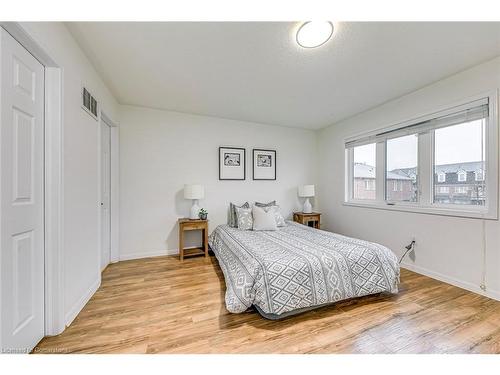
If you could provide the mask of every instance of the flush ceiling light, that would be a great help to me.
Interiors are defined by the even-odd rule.
[[[333,33],[334,28],[332,23],[328,21],[309,21],[311,22],[306,22],[301,25],[298,30],[296,36],[297,43],[301,46],[305,48],[313,48],[318,47],[322,45],[328,41],[331,37]]]

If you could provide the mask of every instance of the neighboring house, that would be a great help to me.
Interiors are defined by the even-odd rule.
[[[470,162],[466,163],[460,163],[435,166],[435,202],[440,203],[467,204],[472,205],[485,205],[485,169],[484,162]]]
[[[434,183],[434,203],[451,204],[485,205],[485,170],[483,162],[467,162],[465,163],[460,163],[441,165],[435,166]],[[417,177],[416,168],[401,168],[387,172],[387,200],[416,202],[417,182]],[[354,166],[354,199],[376,199],[375,167],[366,164],[356,163]]]
[[[354,163],[354,179],[353,194],[355,199],[376,199],[375,178],[375,167],[366,164]]]
[[[354,165],[354,183],[353,190],[355,199],[376,199],[375,167],[366,164],[356,163]],[[387,173],[387,192],[388,200],[408,201],[412,201],[414,197],[414,190],[413,186],[414,182],[411,177],[391,171]]]
[[[484,162],[466,162],[464,163],[459,163],[440,165],[435,166],[434,177],[434,203],[451,204],[485,205],[485,169]],[[408,176],[416,176],[416,172],[415,168],[396,169],[391,172]]]

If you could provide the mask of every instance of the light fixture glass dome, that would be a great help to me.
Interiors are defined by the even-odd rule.
[[[306,22],[301,25],[297,32],[296,39],[299,45],[305,48],[314,48],[322,45],[328,41],[331,37],[333,33],[334,28],[332,23],[328,21],[309,21],[311,22]]]

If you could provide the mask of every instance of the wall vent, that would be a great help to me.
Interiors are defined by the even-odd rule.
[[[82,87],[82,108],[90,115],[96,120],[97,120],[98,116],[98,103],[94,96],[84,87]]]

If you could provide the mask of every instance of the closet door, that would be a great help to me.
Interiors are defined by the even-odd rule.
[[[4,352],[28,352],[44,337],[44,197],[43,193],[44,149],[44,67],[4,30],[0,27],[0,96],[1,100],[0,115],[0,231],[1,255],[0,259],[1,293],[0,319],[1,323],[1,338],[0,345]]]
[[[101,271],[110,263],[111,249],[111,226],[110,205],[111,197],[110,193],[111,185],[111,176],[110,139],[110,127],[103,121],[101,121]]]

